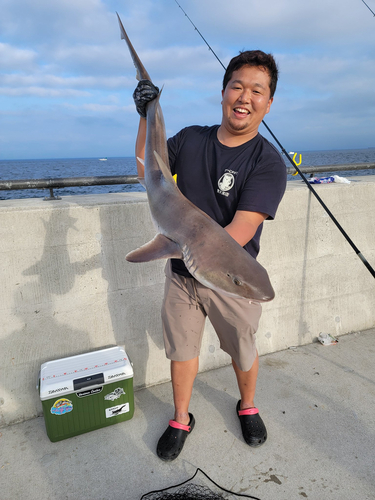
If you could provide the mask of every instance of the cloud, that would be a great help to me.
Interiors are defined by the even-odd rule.
[[[73,105],[69,103],[64,105],[65,108],[68,109],[78,115],[82,114],[82,111],[91,113],[95,115],[99,115],[107,114],[111,115],[115,113],[120,114],[120,113],[133,114],[136,118],[136,112],[133,105],[127,106],[123,106],[116,104],[108,104],[90,103],[78,105]]]
[[[108,11],[105,2],[98,0],[59,0],[55,3],[48,0],[16,0],[2,0],[2,14],[0,20],[0,27],[2,34],[12,41],[20,43],[30,43],[41,45],[55,44],[68,39],[74,44],[82,40],[89,40],[94,43],[107,38],[112,26],[111,19],[114,15]]]
[[[161,101],[169,135],[191,123],[211,124],[221,119],[220,96],[223,68],[174,0],[79,0],[33,0],[3,0],[0,21],[2,40],[0,44],[0,110],[5,137],[1,150],[2,158],[15,157],[21,152],[28,157],[41,156],[44,147],[47,156],[64,156],[67,148],[80,156],[92,156],[89,151],[105,137],[108,148],[105,155],[133,155],[138,118],[132,104],[132,93],[136,84],[134,67],[125,44],[121,39],[115,12],[119,14],[140,57],[156,84],[164,87]],[[345,0],[338,5],[336,0],[305,2],[298,0],[237,0],[235,5],[214,0],[178,0],[224,65],[242,49],[257,48],[274,53],[280,68],[280,80],[271,112],[266,118],[275,133],[294,149],[302,148],[350,147],[373,146],[372,131],[375,126],[374,100],[375,64],[374,18],[363,3]],[[61,138],[54,141],[52,131]],[[23,144],[23,148],[17,148],[17,141]]]
[[[87,76],[73,76],[63,77],[55,75],[39,73],[29,74],[30,75],[16,73],[18,74],[12,74],[0,75],[0,84],[15,87],[28,87],[38,85],[48,88],[59,88],[74,87],[78,89],[115,89],[113,88],[123,89],[134,85],[133,78],[111,76],[107,77]]]
[[[0,95],[4,95],[10,97],[30,96],[44,98],[44,97],[53,98],[67,98],[73,97],[73,98],[90,96],[90,93],[86,91],[81,91],[74,89],[54,89],[39,87],[30,86],[26,88],[14,88],[6,87],[0,88]]]
[[[26,49],[20,49],[9,44],[5,43],[0,43],[0,71],[15,70],[30,70],[34,67],[36,63],[37,54],[34,50]]]

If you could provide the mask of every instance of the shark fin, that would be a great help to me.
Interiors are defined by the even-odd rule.
[[[145,181],[144,177],[137,177],[138,180],[141,185],[145,188],[146,188]],[[137,159],[144,167],[145,162],[143,161],[145,160],[139,157],[137,157]]]
[[[159,154],[155,151],[154,150],[154,155],[156,159],[160,169],[165,179],[175,182],[173,180],[173,178],[169,168],[165,163]]]
[[[126,255],[126,260],[130,262],[148,262],[153,260],[169,258],[182,258],[182,252],[180,246],[175,242],[160,233],[158,233],[155,238],[141,247],[131,252]]]

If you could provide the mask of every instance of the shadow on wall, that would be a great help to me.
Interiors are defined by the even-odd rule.
[[[94,256],[83,262],[71,262],[67,242],[68,231],[77,231],[75,226],[76,220],[69,215],[69,210],[52,210],[48,220],[41,219],[45,229],[44,249],[41,257],[35,264],[19,273],[17,282],[14,289],[12,314],[21,326],[2,339],[0,349],[5,367],[11,365],[2,378],[4,394],[4,409],[8,416],[6,424],[30,418],[30,409],[34,408],[32,413],[36,416],[41,411],[35,386],[41,363],[50,360],[83,352],[91,346],[88,332],[78,328],[72,328],[72,322],[64,321],[73,314],[75,305],[73,300],[60,301],[60,306],[56,308],[56,296],[66,296],[73,288],[77,276],[85,273],[98,266],[98,257]],[[20,253],[13,256],[17,267],[22,260]],[[77,338],[77,344],[71,341]],[[36,240],[35,247],[39,246]],[[79,321],[73,324],[80,325]]]
[[[15,234],[8,236],[13,243],[9,259],[9,271],[4,275],[11,294],[9,312],[5,314],[10,326],[5,326],[0,343],[1,392],[0,397],[0,426],[31,418],[41,413],[41,406],[35,387],[38,372],[43,362],[86,352],[116,344],[124,346],[134,365],[134,384],[136,388],[144,386],[150,378],[162,381],[169,379],[169,366],[165,359],[161,329],[160,312],[164,282],[164,261],[138,265],[126,263],[125,254],[154,236],[147,203],[142,201],[134,212],[134,204],[114,203],[94,206],[100,216],[86,218],[82,210],[92,210],[92,205],[81,206],[53,205],[42,211],[23,211]],[[150,346],[156,355],[149,364]],[[79,218],[71,216],[77,211]]]
[[[142,202],[138,204],[136,212],[133,204],[102,206],[100,210],[100,231],[102,277],[108,282],[107,303],[114,336],[115,345],[123,345],[133,364],[134,370],[134,384],[136,388],[144,387],[147,383],[148,372],[157,370],[160,378],[166,380],[169,376],[169,366],[165,359],[160,316],[164,285],[164,270],[165,262],[161,261],[139,264],[133,264],[126,261],[125,257],[128,252],[140,246],[154,237],[155,231],[151,222],[147,203]],[[153,363],[149,364],[150,344],[158,349],[153,349]],[[163,366],[158,366],[159,359]]]

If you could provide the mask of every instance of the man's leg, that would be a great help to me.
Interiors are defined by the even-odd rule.
[[[169,421],[169,426],[158,441],[157,448],[157,455],[163,460],[169,461],[176,459],[182,450],[185,440],[194,428],[195,424],[194,416],[188,410],[194,382],[198,369],[200,347],[203,333],[206,314],[199,302],[194,280],[174,274],[171,270],[170,261],[166,267],[165,295],[162,310],[162,317],[165,349],[167,357],[171,360],[171,377],[175,410],[174,419]],[[188,361],[177,361],[173,358],[184,359]]]
[[[241,396],[241,410],[254,407],[254,399],[255,395],[257,378],[259,369],[259,358],[257,353],[256,357],[252,366],[250,370],[245,372],[239,369],[234,360],[232,358],[232,363],[234,370],[236,374],[237,380],[238,385]]]
[[[239,390],[241,395],[241,399],[237,404],[237,413],[240,420],[241,427],[244,440],[249,446],[256,447],[261,445],[267,440],[267,431],[263,421],[260,416],[258,410],[254,404],[254,399],[255,395],[257,378],[259,367],[259,358],[257,353],[256,358],[250,370],[246,371],[241,371],[232,359],[232,363],[236,374]]]
[[[198,371],[199,360],[198,356],[194,359],[186,361],[171,361],[171,374],[175,411],[174,420],[181,424],[188,425],[190,420],[188,409],[192,393],[194,381]]]
[[[157,448],[157,454],[162,460],[169,461],[176,459],[182,450],[187,437],[193,429],[195,424],[195,420],[192,414],[188,412],[194,382],[198,369],[198,357],[188,361],[171,361],[171,373],[175,411],[174,420],[171,420],[167,429],[158,441]]]

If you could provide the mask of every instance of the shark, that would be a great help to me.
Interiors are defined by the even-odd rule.
[[[157,233],[152,240],[127,254],[126,260],[133,263],[147,262],[159,259],[175,258],[182,259],[191,275],[199,282],[209,288],[233,297],[241,297],[250,301],[265,302],[272,300],[275,294],[266,269],[230,236],[225,229],[186,198],[179,189],[170,171],[165,125],[160,103],[161,91],[158,96],[147,104],[146,111],[147,127],[145,151],[145,159],[139,159],[144,165],[144,178],[139,180],[146,189],[150,211]],[[121,39],[125,40],[137,72],[136,77],[139,81],[145,79],[152,81],[136,52],[125,30],[119,15],[117,13],[121,34]]]

